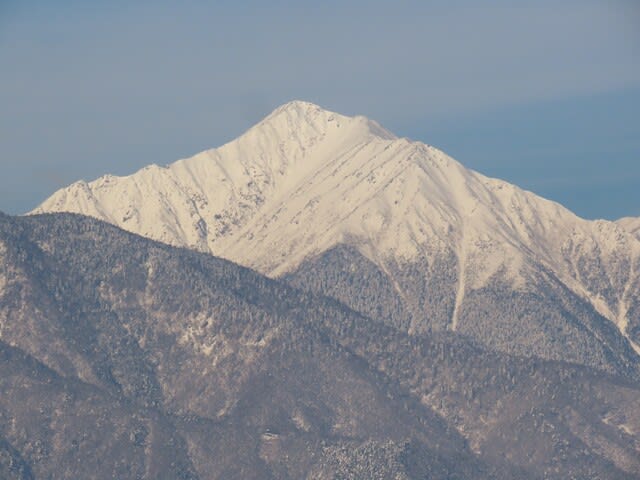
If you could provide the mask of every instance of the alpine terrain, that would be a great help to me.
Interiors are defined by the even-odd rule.
[[[222,257],[304,290],[334,298],[365,317],[375,318],[408,335],[449,331],[499,352],[572,362],[632,378],[640,378],[640,219],[624,219],[618,222],[583,220],[558,204],[510,184],[472,171],[432,146],[395,136],[377,123],[361,116],[347,117],[305,102],[296,101],[284,104],[236,140],[164,167],[152,165],[124,178],[107,175],[89,183],[80,181],[55,193],[31,213],[74,212],[95,217],[151,239]]]
[[[622,227],[626,229],[640,239],[640,218],[634,217],[626,217],[621,219],[617,221]]]
[[[325,296],[309,293],[209,254],[158,243],[85,216],[60,213],[11,218],[0,215],[0,479],[248,479],[551,480],[580,479],[634,480],[640,475],[640,384],[633,378],[565,362],[526,358],[490,350],[454,332],[409,333],[358,313]]]

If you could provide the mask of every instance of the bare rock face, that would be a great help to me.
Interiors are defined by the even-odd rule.
[[[0,280],[0,471],[5,478],[213,478],[294,479],[373,478],[542,479],[590,478],[633,479],[640,473],[640,386],[631,373],[612,375],[580,365],[511,355],[470,342],[457,332],[407,333],[407,323],[413,318],[396,298],[396,307],[377,312],[397,321],[382,321],[356,312],[332,298],[303,291],[211,255],[157,243],[87,217],[57,213],[19,218],[0,216]],[[346,259],[384,292],[387,279],[372,263],[347,251],[334,253],[340,264]]]

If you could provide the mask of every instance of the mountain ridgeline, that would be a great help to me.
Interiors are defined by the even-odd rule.
[[[640,345],[640,240],[637,235],[638,218],[615,222],[583,220],[561,206],[502,181],[469,170],[439,150],[425,144],[397,137],[366,117],[346,117],[303,101],[286,103],[233,142],[164,167],[149,166],[128,177],[106,176],[89,183],[82,181],[58,191],[33,213],[67,211],[93,216],[134,232],[166,243],[207,252],[255,269],[273,278],[284,277],[299,287],[334,297],[360,313],[375,316],[410,333],[450,330],[469,336],[491,348],[510,353],[577,362],[611,372],[636,372]]]
[[[559,205],[510,184],[475,173],[432,146],[398,137],[367,117],[342,115],[296,100],[282,106],[232,142],[163,167],[152,165],[124,178],[108,175],[91,182],[79,181],[55,193],[26,217],[0,217],[0,478],[333,479],[638,479],[640,470],[640,219],[586,221]]]
[[[633,379],[570,363],[515,356],[489,349],[453,332],[409,333],[361,314],[328,297],[303,291],[205,253],[172,247],[143,238],[91,218],[68,214],[0,218],[0,385],[0,468],[5,478],[257,478],[298,479],[368,478],[435,479],[590,478],[633,479],[640,470],[640,386]]]

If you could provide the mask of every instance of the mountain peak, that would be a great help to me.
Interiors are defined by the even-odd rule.
[[[624,337],[633,336],[640,306],[634,299],[639,297],[640,245],[634,220],[620,221],[620,227],[608,222],[587,222],[558,205],[496,179],[490,179],[468,169],[435,148],[398,138],[365,116],[345,116],[299,100],[282,105],[236,140],[162,168],[147,168],[127,177],[104,177],[93,182],[75,184],[54,194],[33,212],[68,211],[90,215],[114,223],[127,230],[167,243],[207,251],[273,276],[292,272],[306,261],[343,244],[354,248],[384,272],[407,264],[419,272],[438,264],[444,290],[432,297],[447,299],[440,308],[418,307],[410,330],[417,333],[428,326],[420,319],[431,318],[437,327],[460,331],[474,326],[468,306],[477,293],[506,285],[518,292],[531,287],[533,279],[553,277],[617,326]],[[391,277],[401,298],[405,295],[401,277]]]
[[[262,130],[266,128],[270,135],[274,133],[287,138],[295,138],[300,139],[312,137],[324,136],[331,133],[335,133],[342,137],[348,132],[352,137],[371,136],[389,140],[398,138],[376,122],[361,115],[347,116],[325,109],[313,103],[300,100],[292,100],[278,107],[249,131],[256,129]]]
[[[281,105],[275,109],[273,113],[281,112],[286,111],[304,112],[305,113],[327,111],[315,103],[302,100],[292,100]]]

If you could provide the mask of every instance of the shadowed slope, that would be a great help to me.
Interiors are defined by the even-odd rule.
[[[342,475],[394,475],[398,478],[593,478],[630,479],[638,469],[639,395],[636,384],[573,365],[528,360],[487,351],[450,335],[412,336],[351,311],[334,300],[302,292],[224,260],[152,242],[88,218],[72,215],[48,215],[23,218],[1,217],[0,323],[2,340],[34,366],[4,376],[1,434],[35,475],[75,478],[73,465],[80,460],[89,472],[96,457],[81,453],[100,437],[105,446],[139,444],[128,452],[128,467],[151,479],[166,459],[186,478],[331,478]],[[123,469],[118,452],[107,447],[99,457],[104,469]],[[142,431],[121,429],[126,415],[138,415]],[[47,413],[73,407],[74,419]],[[54,392],[63,390],[78,399],[65,408],[66,396]],[[104,427],[85,437],[83,431],[97,422]],[[28,413],[43,406],[35,421]],[[86,439],[77,450],[74,438]],[[43,389],[28,386],[35,380]]]

